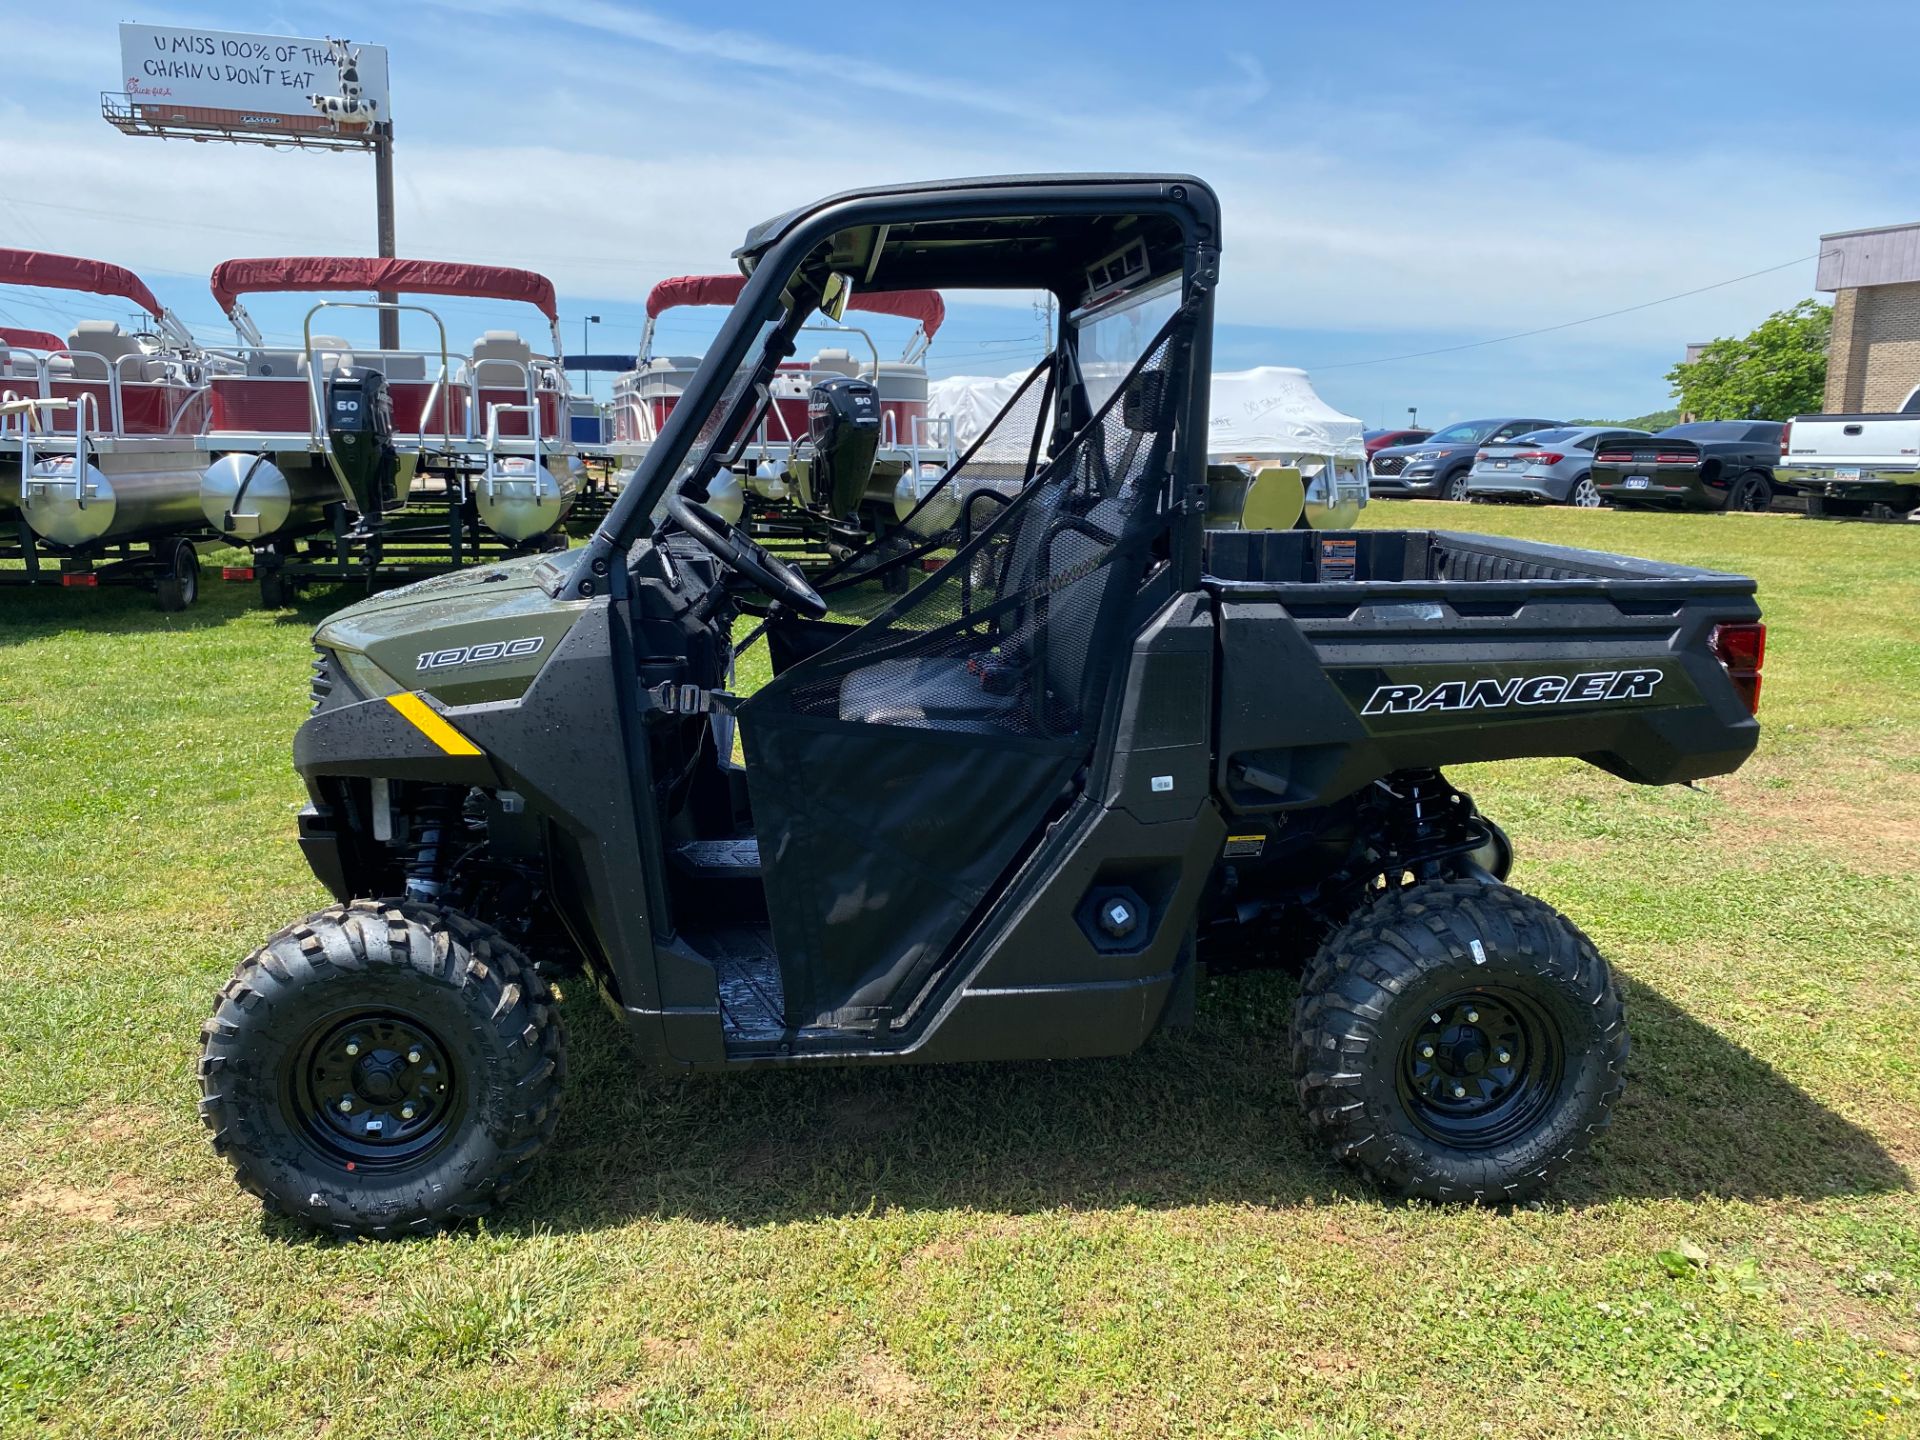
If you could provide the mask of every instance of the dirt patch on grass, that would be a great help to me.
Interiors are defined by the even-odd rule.
[[[855,1380],[859,1392],[876,1406],[887,1409],[902,1409],[913,1405],[924,1393],[925,1385],[884,1353],[874,1352],[860,1356],[855,1366]]]
[[[19,1219],[46,1219],[102,1225],[125,1231],[149,1229],[180,1218],[188,1212],[184,1200],[153,1193],[132,1176],[121,1175],[100,1186],[81,1186],[39,1183],[20,1191],[7,1202],[7,1212]]]
[[[1850,866],[1873,872],[1909,876],[1920,869],[1920,776],[1858,755],[1822,764],[1820,779],[1770,766],[1753,766],[1711,783],[1739,824],[1717,831],[1742,850],[1799,843],[1844,853]]]

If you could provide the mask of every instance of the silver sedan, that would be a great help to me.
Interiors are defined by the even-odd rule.
[[[1538,430],[1478,450],[1466,482],[1469,499],[1571,504],[1591,509],[1603,503],[1591,477],[1593,454],[1600,441],[1643,436],[1649,432],[1618,427],[1567,426]]]

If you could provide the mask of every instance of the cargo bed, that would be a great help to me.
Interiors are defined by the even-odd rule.
[[[1576,756],[1637,783],[1675,783],[1733,770],[1753,750],[1759,732],[1745,693],[1716,651],[1715,627],[1752,625],[1759,620],[1753,581],[1743,576],[1571,548],[1440,531],[1216,532],[1208,536],[1206,586],[1213,598],[1223,654],[1218,705],[1220,789],[1232,805],[1252,812],[1323,805],[1393,771],[1529,756]]]

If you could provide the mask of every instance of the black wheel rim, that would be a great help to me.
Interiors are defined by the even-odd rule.
[[[1552,1107],[1564,1073],[1564,1057],[1558,1033],[1541,1007],[1524,995],[1504,990],[1461,991],[1428,1006],[1402,1048],[1397,1078],[1399,1095],[1413,1121],[1423,1132],[1458,1148],[1475,1149],[1504,1145],[1531,1130]]]
[[[293,1056],[283,1092],[286,1109],[299,1131],[319,1152],[350,1170],[388,1170],[415,1164],[439,1148],[452,1133],[463,1098],[458,1072],[446,1047],[428,1026],[411,1016],[392,1010],[369,1010],[333,1015],[315,1024]]]

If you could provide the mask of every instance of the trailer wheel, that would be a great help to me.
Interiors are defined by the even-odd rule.
[[[259,1197],[266,1209],[319,1230],[386,1239],[489,1212],[518,1183],[553,1133],[564,1066],[564,1031],[545,982],[526,959],[493,929],[449,909],[410,902],[356,900],[285,928],[239,964],[202,1031],[200,1114],[241,1187]]]
[[[1728,512],[1758,513],[1769,510],[1772,499],[1772,487],[1767,478],[1757,472],[1749,471],[1738,478],[1729,489],[1724,508]]]
[[[1501,885],[1432,881],[1387,893],[1326,940],[1303,979],[1294,1021],[1293,1060],[1297,1089],[1310,1127],[1337,1155],[1395,1193],[1438,1201],[1496,1204],[1527,1199],[1573,1162],[1607,1126],[1623,1086],[1629,1044],[1621,1002],[1604,959],[1573,924],[1543,902]]]
[[[171,543],[164,572],[155,587],[156,601],[159,609],[166,612],[184,611],[196,603],[199,591],[200,567],[198,554],[191,540],[179,539]]]
[[[294,602],[294,589],[283,570],[277,567],[262,567],[258,573],[260,600],[263,608],[274,609],[285,608]]]

